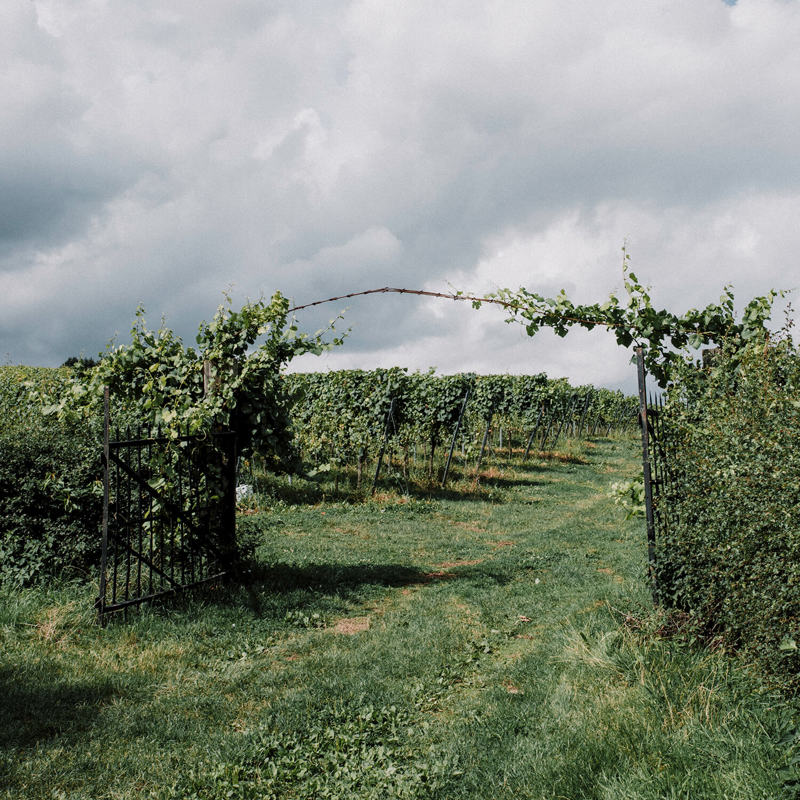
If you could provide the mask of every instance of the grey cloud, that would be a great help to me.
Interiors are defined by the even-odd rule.
[[[0,118],[7,146],[0,160],[3,211],[0,226],[0,350],[19,360],[55,363],[73,352],[98,350],[115,330],[127,331],[137,302],[144,302],[154,323],[162,313],[187,338],[231,284],[236,299],[280,289],[300,302],[381,285],[487,288],[524,282],[544,292],[569,287],[585,299],[602,297],[619,282],[619,247],[628,236],[639,272],[653,281],[665,305],[699,304],[733,275],[746,293],[798,270],[787,266],[797,242],[790,222],[799,192],[795,132],[800,121],[799,7],[776,0],[742,0],[734,6],[683,0],[658,7],[626,0],[597,4],[549,1],[458,4],[356,2],[188,3],[122,2],[105,9],[94,4],[14,0],[15,20],[0,37],[19,75]],[[516,338],[513,346],[479,317],[435,316],[426,304],[405,297],[351,301],[347,322],[355,329],[341,358],[423,357],[435,346],[454,363],[486,361],[485,350],[506,347],[512,365],[525,364],[524,345],[546,361],[545,347]],[[600,344],[571,338],[553,350],[576,372],[592,372]],[[302,314],[309,328],[323,327],[343,303]],[[754,230],[749,240],[739,235],[747,222]]]

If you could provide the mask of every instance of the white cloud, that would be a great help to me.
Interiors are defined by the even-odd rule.
[[[564,287],[580,300],[594,300],[620,285],[621,244],[627,240],[637,274],[653,285],[655,302],[680,309],[716,300],[724,283],[732,282],[741,297],[799,283],[797,217],[800,189],[795,136],[800,123],[800,3],[781,0],[639,2],[615,0],[600,4],[563,0],[422,3],[373,0],[177,3],[10,0],[3,5],[0,45],[8,58],[3,73],[0,245],[0,349],[17,360],[56,363],[76,351],[96,352],[117,329],[126,330],[138,301],[188,335],[232,284],[236,298],[280,289],[300,302],[381,285],[484,290],[521,284],[548,293]],[[410,366],[457,364],[459,369],[525,369],[530,358],[579,379],[621,380],[627,357],[611,358],[606,336],[531,343],[516,330],[464,308],[386,297],[352,302],[348,320],[354,330],[345,350],[325,362],[369,365],[402,358]],[[303,315],[312,330],[337,313],[339,305]]]

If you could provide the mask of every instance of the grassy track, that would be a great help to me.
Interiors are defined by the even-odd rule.
[[[637,471],[635,443],[600,441],[584,450],[583,463],[534,460],[526,467],[491,466],[477,489],[464,482],[432,498],[384,494],[369,502],[297,504],[276,500],[246,521],[258,541],[259,572],[250,590],[219,589],[179,605],[133,613],[129,622],[100,629],[92,624],[91,585],[0,593],[0,798],[571,798],[779,798],[786,749],[778,740],[790,724],[790,708],[727,655],[694,649],[676,637],[661,636],[664,620],[651,610],[643,570],[646,553],[641,522],[627,521],[608,496],[609,483]]]

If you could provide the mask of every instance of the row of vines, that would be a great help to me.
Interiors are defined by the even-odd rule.
[[[411,373],[401,367],[368,371],[355,370],[287,375],[295,442],[305,461],[327,469],[355,468],[359,483],[366,465],[379,459],[385,449],[396,454],[405,476],[411,465],[425,465],[429,476],[433,477],[435,456],[454,446],[457,457],[476,466],[487,451],[526,454],[554,446],[564,436],[607,434],[613,429],[635,425],[637,408],[633,398],[625,398],[621,393],[589,386],[573,387],[564,379],[550,380],[544,375],[495,375]]]

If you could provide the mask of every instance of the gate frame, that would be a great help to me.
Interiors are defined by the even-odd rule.
[[[159,436],[112,443],[110,435],[110,403],[109,388],[104,386],[104,422],[103,455],[104,468],[103,489],[102,542],[98,596],[95,603],[98,613],[98,623],[105,625],[108,615],[120,610],[126,611],[129,607],[172,595],[222,578],[232,573],[234,565],[215,543],[191,519],[192,511],[186,512],[156,490],[139,474],[112,452],[125,446],[148,444],[165,444],[172,440]],[[139,552],[128,542],[119,541],[109,526],[110,485],[112,465],[123,472],[141,491],[160,502],[169,512],[173,521],[172,530],[182,521],[190,534],[199,534],[200,545],[187,550],[202,555],[204,551],[216,558],[221,569],[187,583],[182,583],[155,566],[149,557]],[[125,557],[130,565],[131,559],[136,559],[158,575],[172,586],[168,588],[135,597],[126,596],[124,600],[108,599],[108,553],[112,538],[116,547],[127,551]],[[222,524],[229,532],[232,556],[236,538],[236,501],[235,496],[237,475],[236,434],[232,431],[217,431],[211,437],[229,442],[226,494],[221,500]],[[180,440],[196,442],[202,441],[204,437],[186,436]]]

